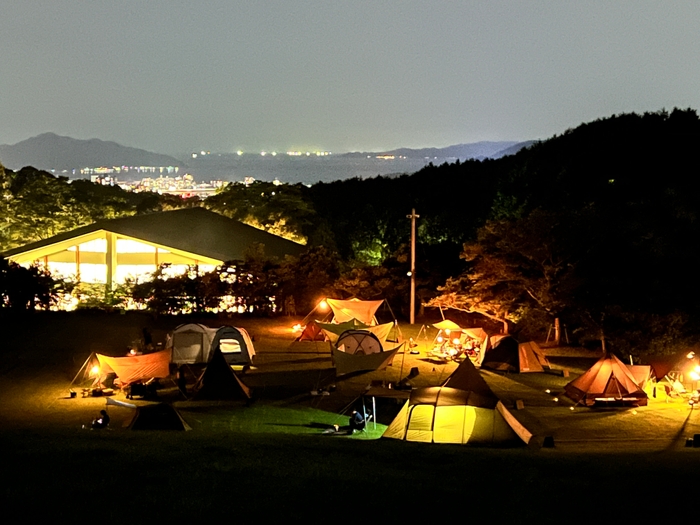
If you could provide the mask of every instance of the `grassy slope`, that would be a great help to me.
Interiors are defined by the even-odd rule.
[[[670,505],[681,515],[698,467],[698,449],[682,448],[684,437],[700,431],[696,414],[682,405],[662,404],[635,411],[577,409],[572,413],[563,399],[558,405],[542,389],[547,386],[559,391],[567,379],[543,374],[508,376],[484,373],[488,382],[508,404],[525,398],[527,410],[515,414],[541,433],[556,436],[554,449],[525,448],[497,449],[407,443],[375,439],[383,429],[349,438],[321,435],[322,427],[346,420],[340,412],[370,378],[381,379],[379,372],[340,382],[333,396],[308,397],[308,385],[301,381],[283,395],[267,387],[254,405],[177,403],[185,419],[195,428],[192,432],[131,432],[121,427],[131,410],[112,407],[113,429],[99,432],[80,428],[105,404],[101,399],[65,399],[67,384],[89,351],[98,347],[120,351],[148,324],[157,338],[180,321],[139,316],[39,316],[18,327],[16,335],[5,342],[0,370],[0,448],[5,452],[0,501],[7,513],[18,511],[23,518],[90,519],[93,508],[103,508],[101,522],[155,519],[167,521],[274,518],[337,521],[358,514],[364,519],[414,520],[432,514],[431,522],[458,514],[460,521],[479,515],[517,523],[579,521],[589,517],[605,517],[604,522],[625,513],[647,518],[657,510],[666,513]],[[327,368],[323,345],[291,345],[286,321],[239,320],[255,334],[261,365],[248,380],[264,384],[285,376],[285,361],[291,370],[307,367]],[[418,358],[406,366],[420,366],[419,384],[435,384],[451,370]]]

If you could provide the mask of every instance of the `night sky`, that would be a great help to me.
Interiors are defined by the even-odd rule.
[[[3,0],[0,6],[0,144],[12,144],[47,131],[82,139],[98,138],[162,153],[178,154],[205,149],[218,152],[277,150],[375,151],[400,147],[437,147],[486,140],[544,139],[584,122],[622,112],[645,112],[676,107],[700,109],[700,1],[417,1],[214,0],[201,2],[172,0]]]

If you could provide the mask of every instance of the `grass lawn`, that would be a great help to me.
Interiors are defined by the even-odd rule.
[[[684,404],[656,401],[637,409],[573,409],[565,398],[554,401],[570,378],[554,374],[482,375],[508,407],[524,400],[524,408],[513,413],[540,438],[552,435],[556,447],[485,448],[409,443],[379,438],[399,404],[381,402],[377,428],[351,436],[323,435],[323,430],[334,424],[346,425],[348,411],[370,381],[395,381],[414,367],[420,369],[414,386],[436,385],[449,374],[455,365],[430,362],[424,354],[403,356],[387,372],[375,372],[342,379],[333,377],[326,345],[318,343],[293,343],[289,320],[234,320],[254,334],[259,366],[242,377],[258,391],[258,398],[249,408],[240,403],[175,401],[192,432],[132,431],[124,428],[132,409],[110,407],[111,430],[95,431],[81,429],[106,403],[101,398],[67,399],[67,387],[78,368],[93,349],[117,355],[148,325],[157,341],[180,321],[136,315],[39,315],[13,324],[17,330],[4,345],[0,367],[0,450],[4,451],[0,500],[6,516],[18,516],[21,522],[44,520],[115,522],[155,520],[162,522],[206,521],[216,519],[319,521],[449,519],[519,523],[549,523],[645,519],[681,517],[692,510],[693,486],[700,464],[700,449],[683,447],[686,438],[700,432],[700,415]],[[571,370],[571,378],[585,369],[585,363],[558,358],[554,365]],[[309,396],[309,391],[320,383],[331,381],[337,389],[329,396]],[[420,326],[403,328],[406,335],[417,334]]]

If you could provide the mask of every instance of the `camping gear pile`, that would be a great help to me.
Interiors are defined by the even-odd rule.
[[[431,325],[439,331],[432,342],[432,349],[427,353],[430,358],[442,361],[457,361],[468,357],[473,363],[479,365],[485,351],[487,350],[489,342],[488,334],[481,328],[463,328],[456,323],[448,319],[446,319],[438,323]]]

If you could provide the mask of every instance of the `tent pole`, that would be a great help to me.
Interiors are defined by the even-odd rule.
[[[95,354],[95,352],[91,352],[89,356],[83,364],[76,375],[71,382],[69,386],[69,388],[71,388],[80,375],[88,365],[91,359]]]
[[[376,397],[374,396],[372,397],[373,407],[373,429],[376,430],[376,420],[377,416],[376,407]]]

